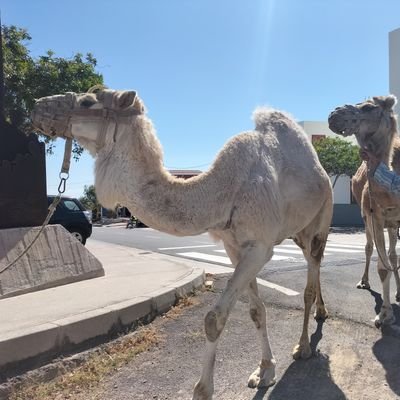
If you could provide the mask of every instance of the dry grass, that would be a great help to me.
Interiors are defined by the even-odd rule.
[[[148,350],[162,341],[162,337],[158,331],[153,327],[144,327],[133,333],[101,347],[96,351],[90,354],[86,360],[79,366],[72,370],[66,371],[53,380],[45,383],[32,381],[26,382],[10,395],[9,400],[52,400],[83,399],[88,400],[97,398],[96,393],[102,381],[128,363],[138,354]],[[184,308],[198,304],[198,300],[193,297],[185,297],[180,300],[178,304],[165,314],[165,317],[173,319],[178,318]]]
[[[154,328],[143,328],[134,334],[130,335],[105,346],[98,351],[90,355],[86,361],[80,366],[71,371],[67,371],[52,381],[47,383],[39,383],[31,382],[26,384],[11,394],[10,400],[56,400],[73,399],[82,392],[87,392],[95,388],[104,378],[128,363],[138,354],[148,350],[153,346],[159,343],[161,338]]]
[[[191,307],[198,304],[199,303],[198,299],[192,296],[185,296],[180,299],[177,305],[171,308],[165,315],[165,317],[171,319],[175,319],[179,317],[182,313],[183,310],[188,307]]]

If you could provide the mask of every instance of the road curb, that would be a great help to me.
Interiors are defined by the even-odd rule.
[[[69,355],[74,352],[84,350],[104,342],[120,334],[136,328],[140,324],[149,323],[158,315],[165,313],[181,298],[192,293],[204,285],[205,278],[204,269],[194,266],[189,272],[179,280],[153,292],[129,300],[75,315],[21,331],[16,335],[4,336],[0,342],[0,382],[4,382],[8,378],[38,367],[55,358],[61,356]]]

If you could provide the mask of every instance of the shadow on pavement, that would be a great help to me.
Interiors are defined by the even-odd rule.
[[[317,354],[317,348],[318,344],[322,338],[323,337],[322,333],[322,329],[324,322],[325,321],[320,320],[318,321],[317,322],[317,328],[315,332],[311,335],[310,342],[311,349],[313,354]]]
[[[295,399],[302,400],[346,400],[346,396],[334,382],[331,377],[329,357],[323,354],[318,354],[310,359],[296,361],[291,364],[268,397],[269,400]]]
[[[381,309],[383,302],[381,294],[370,289],[365,289],[370,292],[370,294],[374,297],[375,301],[375,311],[376,315],[378,315]]]
[[[314,356],[308,360],[302,360],[294,361],[285,372],[268,396],[268,400],[294,399],[303,400],[345,400],[346,397],[342,391],[334,382],[331,377],[329,357],[317,351],[318,344],[322,337],[322,328],[325,321],[318,321],[317,329],[311,336],[310,343]],[[252,400],[260,400],[264,398],[255,396]]]
[[[397,305],[392,305],[396,320],[396,324],[386,326],[382,328],[382,338],[375,342],[372,348],[374,354],[377,359],[382,365],[385,371],[386,380],[390,388],[396,395],[400,396],[400,318],[400,307]]]

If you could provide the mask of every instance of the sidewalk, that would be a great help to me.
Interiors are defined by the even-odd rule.
[[[1,322],[0,327],[0,380],[2,381],[8,376],[23,369],[31,369],[46,361],[75,349],[80,349],[99,342],[118,333],[135,326],[140,322],[149,322],[157,315],[167,311],[181,297],[204,284],[204,269],[200,263],[168,256],[97,241],[89,240],[86,248],[104,264],[105,276],[1,300],[0,305]]]

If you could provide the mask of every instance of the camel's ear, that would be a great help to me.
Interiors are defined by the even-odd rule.
[[[379,104],[384,110],[390,111],[394,107],[397,102],[397,100],[396,96],[392,95],[387,95],[389,96],[385,96],[373,97],[375,104]]]
[[[118,108],[123,109],[133,105],[134,102],[137,95],[138,94],[134,91],[123,91],[117,96],[116,103]]]

